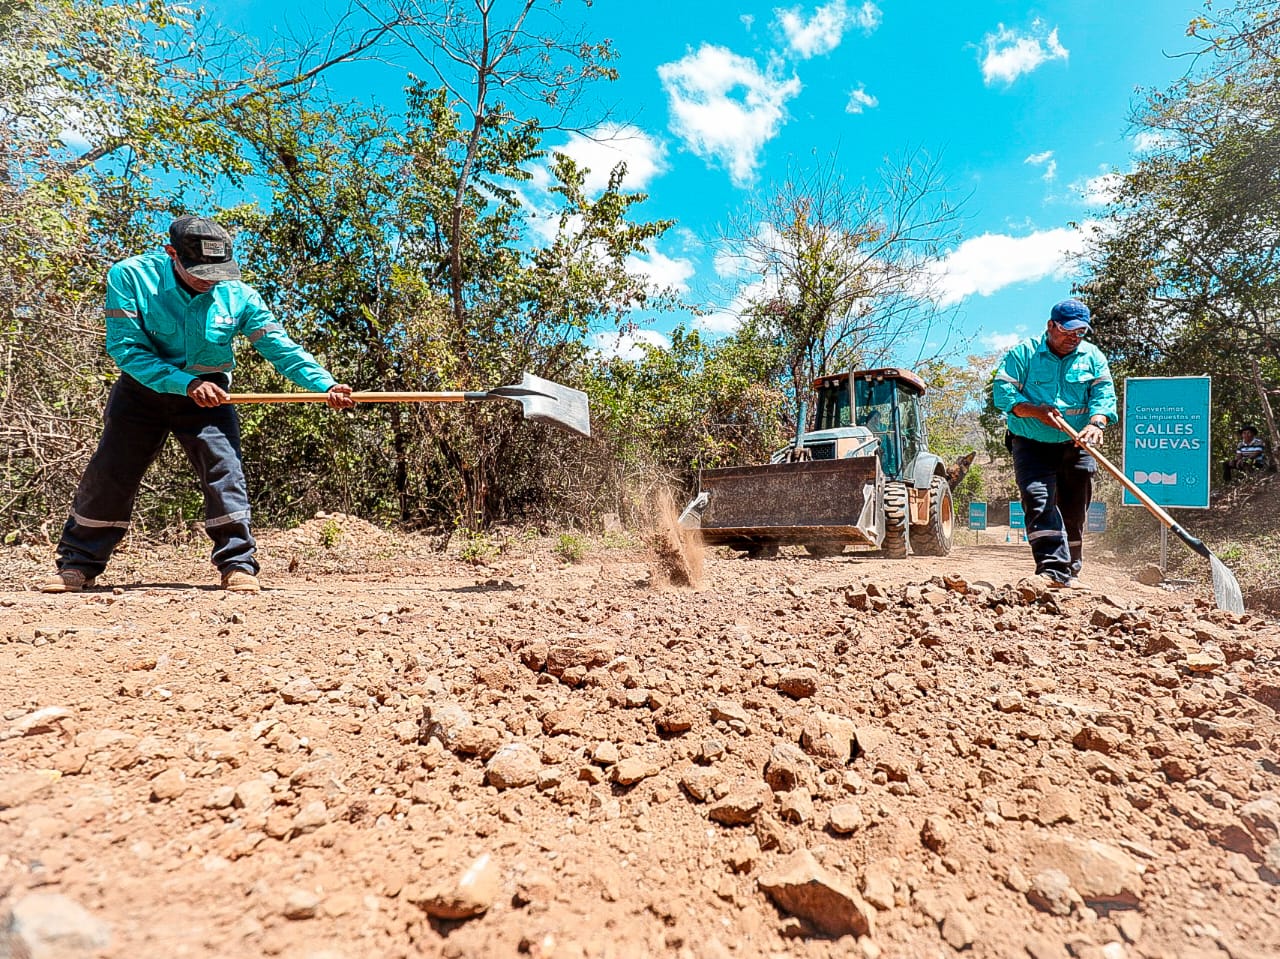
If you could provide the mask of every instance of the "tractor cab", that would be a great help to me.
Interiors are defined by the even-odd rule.
[[[804,438],[807,446],[817,439],[814,434],[833,437],[839,446],[843,434],[854,435],[850,428],[861,427],[873,434],[879,445],[882,468],[888,479],[900,479],[921,453],[928,450],[919,402],[926,389],[924,382],[911,371],[894,368],[883,368],[824,376],[815,380],[815,407],[809,435]]]

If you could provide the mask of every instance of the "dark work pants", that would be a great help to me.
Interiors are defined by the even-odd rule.
[[[183,447],[197,475],[204,495],[206,532],[213,541],[212,561],[222,573],[236,568],[257,574],[256,545],[250,531],[250,510],[241,453],[238,415],[232,405],[203,409],[187,396],[154,392],[123,374],[112,389],[106,408],[104,428],[100,442],[81,479],[58,546],[57,568],[75,568],[92,578],[102,573],[112,552],[129,528],[134,502],[145,473],[171,433]]]
[[[1011,444],[1016,479],[1024,508],[1027,538],[1035,560],[1037,573],[1049,575],[1063,583],[1079,574],[1082,566],[1082,538],[1088,507],[1092,497],[1092,479],[1097,467],[1093,457],[1072,442],[1045,443],[1012,435]]]

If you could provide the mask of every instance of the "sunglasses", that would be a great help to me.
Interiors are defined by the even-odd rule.
[[[1060,334],[1069,338],[1082,339],[1091,331],[1085,327],[1085,329],[1067,330],[1059,323],[1054,320],[1053,324]]]

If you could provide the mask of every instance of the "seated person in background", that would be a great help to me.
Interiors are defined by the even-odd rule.
[[[1223,480],[1229,482],[1233,471],[1247,471],[1261,469],[1265,464],[1265,446],[1257,434],[1256,428],[1251,425],[1244,425],[1239,432],[1239,442],[1234,456],[1223,464]]]

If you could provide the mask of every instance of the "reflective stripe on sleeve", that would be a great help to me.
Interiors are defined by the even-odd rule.
[[[129,520],[121,521],[99,520],[88,518],[72,510],[71,515],[77,524],[91,528],[115,528],[128,529],[131,524]]]
[[[243,510],[205,520],[205,528],[207,529],[248,520],[251,514],[249,510]]]
[[[1005,382],[1012,383],[1020,392],[1023,386],[1023,382],[1014,379],[1011,375],[999,370],[996,375],[996,379]]]
[[[123,319],[134,319],[138,318],[138,313],[120,309],[109,309],[105,311],[106,318]]]
[[[246,334],[251,344],[255,343],[268,333],[284,332],[283,326],[278,323],[268,323],[257,329]]]
[[[208,373],[229,372],[234,366],[230,363],[213,366],[196,364],[191,365],[188,369],[192,372]]]

